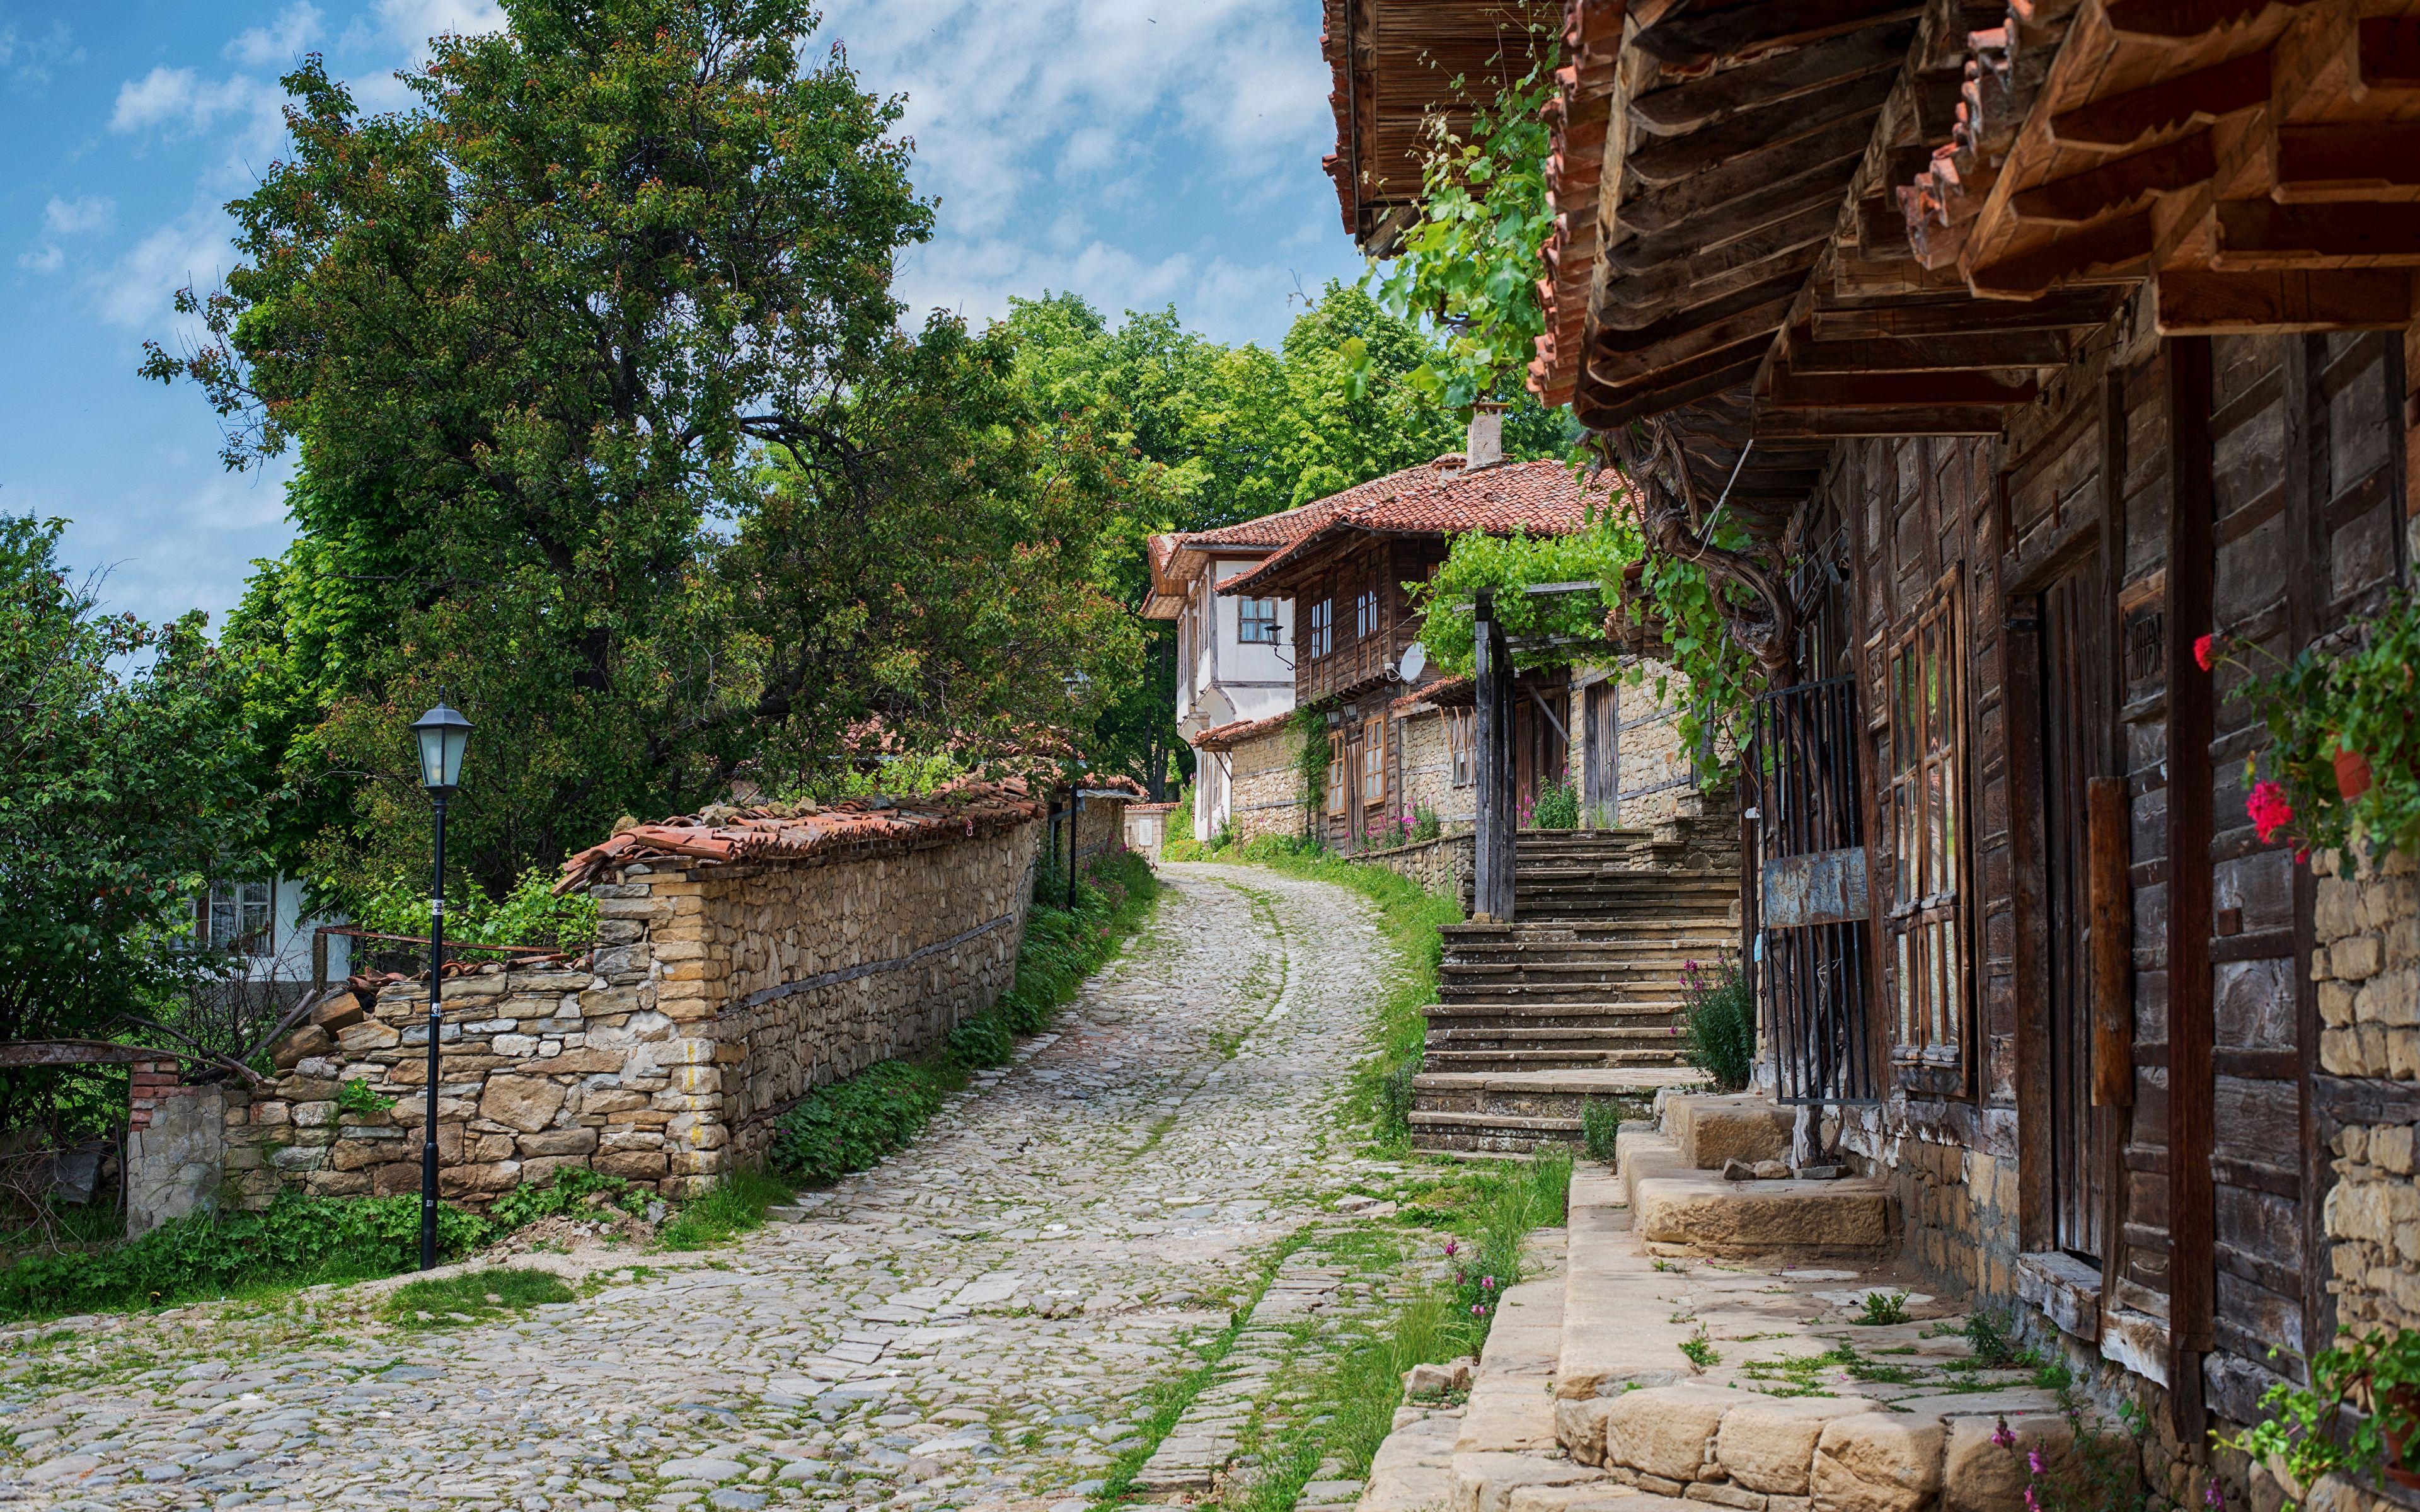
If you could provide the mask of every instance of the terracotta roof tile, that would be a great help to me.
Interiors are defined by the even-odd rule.
[[[1255,566],[1218,585],[1219,594],[1233,594],[1268,580],[1316,543],[1347,530],[1403,534],[1525,532],[1531,534],[1563,534],[1585,526],[1591,503],[1602,509],[1613,495],[1603,482],[1581,483],[1568,464],[1552,460],[1509,463],[1468,472],[1458,455],[1371,480],[1320,502],[1330,510],[1326,519]]]
[[[708,809],[701,814],[634,825],[566,859],[556,891],[566,892],[616,876],[628,865],[675,860],[711,864],[737,861],[819,859],[853,850],[905,849],[954,833],[968,837],[995,833],[1044,817],[1045,808],[1022,779],[994,783],[967,783],[911,799],[859,798],[822,808],[810,804]]]
[[[1475,692],[1475,684],[1469,675],[1437,679],[1416,687],[1393,700],[1388,706],[1391,713],[1403,713],[1423,704],[1457,707]]]
[[[1226,749],[1241,742],[1279,730],[1292,720],[1294,715],[1289,711],[1254,720],[1239,720],[1207,729],[1190,737],[1188,743],[1198,749]]]

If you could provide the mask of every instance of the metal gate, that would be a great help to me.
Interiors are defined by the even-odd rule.
[[[1878,1102],[1878,1074],[1869,995],[1867,857],[1859,764],[1862,734],[1853,675],[1771,691],[1757,698],[1747,774],[1759,818],[1753,829],[1760,959],[1755,976],[1761,1017],[1775,1063],[1776,1098],[1783,1103],[1854,1104]]]

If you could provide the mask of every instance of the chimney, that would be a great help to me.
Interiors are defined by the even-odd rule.
[[[1469,423],[1466,451],[1465,471],[1473,471],[1499,465],[1503,460],[1501,434],[1504,405],[1497,401],[1482,401],[1476,408]]]

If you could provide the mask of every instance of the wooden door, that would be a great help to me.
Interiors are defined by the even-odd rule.
[[[2040,595],[2044,860],[2049,953],[2046,972],[2052,1213],[2055,1246],[2098,1265],[2104,1254],[2110,1117],[2092,1106],[2093,1012],[2090,955],[2088,782],[2104,772],[2111,748],[2109,680],[2112,659],[2100,618],[2105,607],[2101,558],[2096,554]]]
[[[1610,679],[1590,685],[1585,689],[1584,707],[1586,755],[1584,799],[1588,812],[1588,824],[1609,828],[1619,825],[1619,685]]]

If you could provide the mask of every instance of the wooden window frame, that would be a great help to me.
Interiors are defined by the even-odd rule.
[[[1374,588],[1363,590],[1356,598],[1356,639],[1366,640],[1375,637],[1380,628],[1379,595]]]
[[[1447,724],[1447,739],[1449,753],[1450,786],[1457,790],[1475,786],[1474,737],[1475,711],[1463,709],[1449,709],[1444,712]]]
[[[1346,763],[1348,759],[1347,747],[1344,732],[1339,728],[1328,733],[1329,754],[1326,775],[1325,812],[1331,816],[1341,816],[1346,812]]]
[[[1274,598],[1242,597],[1238,602],[1238,642],[1244,644],[1263,644],[1274,646],[1280,643],[1278,600]]]
[[[274,946],[276,909],[274,881],[212,880],[202,896],[198,909],[200,944],[204,949],[240,954],[256,959],[271,956]],[[255,921],[247,928],[246,917],[255,916]]]
[[[1381,716],[1363,720],[1360,761],[1362,801],[1365,808],[1382,807],[1386,800],[1385,756],[1387,748],[1385,717]]]
[[[1308,632],[1304,649],[1311,657],[1317,658],[1330,655],[1333,648],[1333,613],[1334,600],[1330,597],[1321,597],[1310,606]]]
[[[1878,785],[1892,864],[1884,931],[1892,1063],[1901,1084],[1939,1094],[1962,1090],[1971,1063],[1974,963],[1967,916],[1971,888],[1968,862],[1969,798],[1964,783],[1967,738],[1962,596],[1955,569],[1939,581],[1914,620],[1888,641],[1884,660],[1887,748]],[[1931,700],[1910,697],[1924,686],[1928,665],[1932,671]]]

